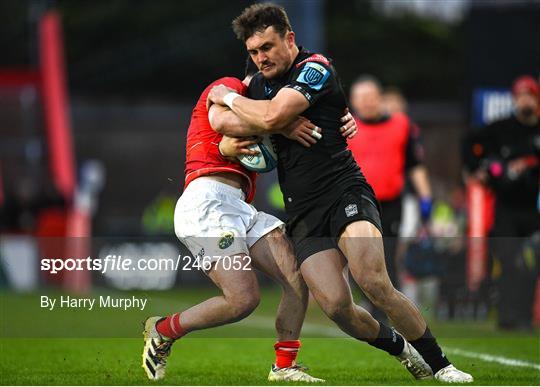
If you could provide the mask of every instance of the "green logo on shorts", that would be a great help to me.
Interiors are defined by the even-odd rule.
[[[219,240],[218,245],[220,249],[225,249],[229,247],[233,244],[234,240],[234,234],[231,232],[225,232],[221,237]]]

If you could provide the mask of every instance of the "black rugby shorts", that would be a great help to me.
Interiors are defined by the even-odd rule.
[[[376,199],[372,188],[367,183],[359,181],[337,197],[336,196],[319,198],[310,209],[291,216],[287,224],[287,233],[293,244],[296,257],[300,265],[313,254],[330,249],[338,248],[337,242],[345,227],[349,224],[356,221],[367,221],[373,224],[382,234],[382,229],[379,204]]]

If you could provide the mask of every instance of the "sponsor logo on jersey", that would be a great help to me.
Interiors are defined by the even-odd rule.
[[[356,204],[350,204],[346,207],[345,208],[345,213],[347,217],[351,217],[357,214],[358,214],[358,209]]]
[[[320,90],[331,73],[323,66],[317,63],[310,62],[305,65],[297,79],[297,83],[298,82],[306,84],[311,88],[315,90]]]
[[[233,244],[234,240],[234,235],[232,232],[228,231],[228,232],[223,233],[218,242],[218,245],[220,249],[225,249],[229,247]]]

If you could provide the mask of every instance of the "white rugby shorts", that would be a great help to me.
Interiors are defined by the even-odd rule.
[[[255,207],[245,202],[245,195],[242,190],[204,176],[196,179],[189,184],[177,202],[174,217],[174,223],[176,236],[190,251],[194,257],[200,257],[213,262],[225,256],[233,257],[234,255],[243,254],[249,255],[249,249],[262,237],[276,228],[284,228],[284,223],[276,217],[261,211],[257,211]]]

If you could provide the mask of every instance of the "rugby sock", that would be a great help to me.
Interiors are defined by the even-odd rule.
[[[402,336],[393,329],[379,322],[380,328],[377,338],[373,341],[367,343],[370,345],[377,348],[385,351],[391,355],[396,356],[402,353],[404,346],[404,340]]]
[[[173,340],[179,339],[181,337],[185,335],[184,329],[180,326],[180,313],[178,313],[168,316],[161,320],[156,324],[156,328],[157,332],[166,338]]]
[[[280,341],[275,343],[274,347],[276,355],[276,361],[275,363],[278,368],[284,368],[291,367],[294,363],[296,359],[301,344],[299,340],[292,340],[288,341]]]
[[[426,362],[431,368],[434,374],[443,368],[451,364],[442,351],[436,340],[431,333],[428,327],[426,327],[426,330],[422,336],[418,339],[409,342],[422,356]]]

